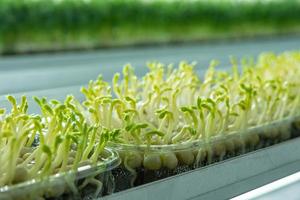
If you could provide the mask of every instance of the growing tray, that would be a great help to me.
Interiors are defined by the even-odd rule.
[[[291,117],[276,121],[256,127],[252,127],[246,130],[239,132],[233,132],[229,134],[216,136],[207,141],[202,140],[184,143],[168,145],[138,145],[110,143],[110,146],[118,151],[122,161],[121,165],[112,171],[115,180],[116,188],[116,192],[162,179],[202,167],[260,149],[300,136],[300,116],[295,117]],[[157,163],[153,166],[147,164],[146,159]],[[173,158],[173,163],[168,163],[168,156]]]
[[[112,175],[111,170],[115,168],[120,164],[120,160],[117,152],[109,148],[106,148],[102,155],[102,159],[95,166],[87,165],[78,168],[77,172],[73,171],[66,172],[53,175],[46,178],[40,179],[35,179],[14,185],[0,188],[0,200],[14,200],[47,199],[92,199],[103,195],[112,193],[114,190],[114,183]],[[90,184],[90,183],[81,189],[78,189],[78,186],[82,185],[84,181],[95,176],[95,179],[99,185],[96,188],[95,184]]]
[[[157,181],[133,188],[104,197],[99,199],[112,200],[130,200],[135,199],[152,200],[163,199],[182,200],[186,199],[191,200],[219,200],[230,199],[239,195],[257,188],[297,172],[300,170],[300,137],[293,139],[252,152],[204,167],[199,168],[185,173],[183,173]]]

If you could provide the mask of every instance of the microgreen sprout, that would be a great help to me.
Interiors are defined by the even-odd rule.
[[[202,80],[197,74],[195,63],[180,62],[178,68],[171,65],[167,66],[157,62],[148,63],[149,71],[141,78],[135,75],[133,67],[129,64],[124,67],[122,74],[115,74],[111,84],[107,82],[100,76],[94,81],[90,81],[87,87],[80,89],[87,99],[81,103],[72,96],[67,96],[64,102],[35,97],[33,98],[39,106],[41,111],[40,115],[28,114],[28,102],[24,95],[19,102],[10,94],[7,98],[11,105],[11,110],[0,109],[0,187],[10,185],[32,179],[43,179],[55,174],[70,171],[76,172],[81,166],[93,166],[100,161],[106,145],[110,140],[118,145],[127,144],[145,148],[142,153],[138,151],[127,152],[122,156],[124,165],[133,175],[132,186],[137,175],[136,168],[143,166],[150,170],[155,170],[165,167],[169,169],[175,169],[178,164],[190,165],[203,159],[204,154],[207,158],[206,163],[213,163],[213,156],[219,156],[221,161],[225,154],[225,148],[231,149],[240,148],[243,153],[247,145],[253,147],[260,139],[257,134],[250,137],[244,137],[244,132],[253,127],[261,127],[275,121],[300,116],[300,52],[286,52],[281,54],[265,53],[260,55],[255,63],[252,59],[242,59],[240,64],[236,58],[231,57],[232,71],[228,72],[217,70],[218,61],[212,61]],[[162,151],[152,152],[151,147],[188,145],[194,142],[206,143],[198,150]],[[90,183],[97,187],[96,194],[101,190],[102,184],[92,176],[82,182],[80,189]],[[238,137],[226,144],[215,144],[209,143],[216,138],[225,138],[233,133]],[[272,137],[280,135],[281,128],[272,131]],[[290,138],[287,134],[281,134],[281,138]]]
[[[154,62],[148,64],[149,72],[139,79],[135,74],[131,65],[125,65],[122,78],[118,73],[113,77],[113,90],[114,94],[110,93],[110,85],[101,81],[101,85],[106,87],[105,92],[99,93],[99,80],[90,83],[89,92],[85,91],[91,115],[98,112],[105,113],[101,118],[94,117],[94,123],[99,123],[111,130],[119,129],[118,141],[135,144],[169,144],[202,139],[207,140],[218,135],[224,135],[287,117],[299,114],[299,85],[299,80],[295,77],[299,76],[299,53],[290,52],[277,55],[270,53],[261,54],[256,63],[250,58],[242,59],[240,64],[236,58],[231,57],[232,69],[232,74],[216,70],[219,61],[213,60],[202,82],[197,75],[194,63],[180,62],[178,69],[170,65],[166,68],[162,63]],[[96,103],[98,98],[103,98],[108,95],[112,97],[116,95],[115,99],[111,98],[109,109],[103,109],[105,102]],[[164,134],[146,137],[148,131],[158,131]],[[139,124],[148,124],[147,127],[138,130],[131,129]],[[112,104],[111,101],[118,102],[118,104]],[[98,96],[92,95],[98,93]]]
[[[88,165],[93,166],[101,161],[101,157],[107,142],[110,137],[111,131],[99,124],[90,125],[84,117],[86,112],[84,107],[72,96],[68,96],[64,102],[60,102],[56,100],[49,101],[45,98],[40,98],[34,97],[34,99],[40,107],[42,115],[34,115],[27,114],[28,106],[26,97],[21,97],[21,102],[18,106],[17,100],[12,96],[6,97],[12,106],[11,112],[5,114],[5,110],[1,109],[0,134],[0,149],[1,155],[0,162],[5,164],[0,166],[0,186],[10,185],[32,179],[44,179],[54,174],[67,172],[71,170],[75,172],[83,165]],[[94,184],[98,187],[95,196],[101,191],[102,183],[90,176],[84,183],[89,183]],[[39,142],[34,145],[37,136]],[[52,194],[55,195],[53,190]]]

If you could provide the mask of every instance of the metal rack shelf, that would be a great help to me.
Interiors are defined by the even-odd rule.
[[[141,199],[146,200],[171,199],[169,200],[198,199],[226,199],[231,198],[281,178],[287,176],[300,170],[300,138],[288,141],[235,158],[206,167],[148,184],[101,198],[107,200],[128,200]]]

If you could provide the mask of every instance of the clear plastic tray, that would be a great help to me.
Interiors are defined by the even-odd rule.
[[[113,173],[116,184],[116,191],[120,191],[135,186],[147,183],[174,175],[228,159],[263,148],[300,136],[300,116],[296,117],[291,117],[276,121],[256,127],[251,127],[240,132],[234,132],[223,135],[216,136],[207,141],[200,140],[196,141],[177,144],[165,145],[136,145],[128,144],[110,143],[109,146],[116,149],[119,153],[122,163],[119,167],[113,170]]]
[[[109,148],[106,148],[102,156],[102,160],[98,162],[95,166],[88,165],[80,167],[77,172],[71,171],[63,173],[53,175],[49,177],[43,179],[37,180],[36,179],[10,186],[7,186],[0,188],[0,199],[11,200],[20,200],[43,199],[47,198],[52,199],[92,199],[103,195],[112,193],[114,190],[114,183],[113,178],[111,174],[111,170],[115,168],[120,164],[120,160],[117,152]],[[91,180],[86,186],[84,186],[86,181]]]

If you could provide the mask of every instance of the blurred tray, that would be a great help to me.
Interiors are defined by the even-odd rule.
[[[114,184],[109,183],[114,180],[109,180],[110,172],[113,168],[117,167],[121,163],[118,154],[113,150],[106,148],[104,153],[103,159],[94,166],[88,165],[79,167],[77,172],[71,171],[63,173],[56,174],[46,178],[42,179],[35,179],[14,185],[10,186],[5,186],[0,188],[0,200],[15,199],[17,200],[22,199],[26,200],[31,199],[38,199],[41,197],[61,198],[66,199],[64,198],[72,199],[77,198],[81,198],[82,195],[78,193],[78,191],[75,186],[78,181],[82,181],[83,179],[95,176],[99,176],[98,179],[102,184],[100,196],[105,192],[104,190],[113,192],[113,188],[107,188],[107,186],[114,187]],[[67,191],[67,194],[63,194],[63,193]]]

